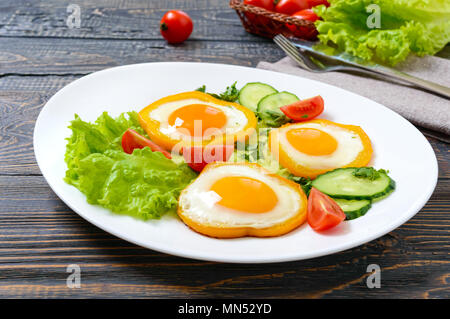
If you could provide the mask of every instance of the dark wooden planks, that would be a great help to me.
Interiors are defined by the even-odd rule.
[[[371,243],[342,253],[310,260],[281,264],[259,265],[234,265],[188,260],[157,253],[134,246],[109,236],[94,233],[84,236],[75,233],[71,238],[60,237],[56,240],[39,237],[40,243],[30,238],[12,244],[10,249],[4,243],[9,255],[0,257],[0,296],[21,297],[25,294],[29,297],[44,296],[48,293],[60,297],[68,296],[87,297],[129,297],[133,298],[148,297],[225,297],[232,298],[249,297],[284,298],[307,297],[421,297],[430,296],[449,297],[447,284],[449,259],[445,254],[421,251],[423,245],[411,244],[395,232]],[[367,266],[374,263],[379,264],[382,270],[382,289],[369,291],[365,283]],[[82,270],[82,289],[70,290],[65,285],[66,267],[70,264],[79,264]],[[89,229],[89,226],[69,225],[71,229]],[[61,224],[60,229],[70,228]]]
[[[27,94],[15,92],[1,92],[0,97],[0,174],[41,174],[37,166],[33,150],[33,134],[34,124],[40,110],[45,103],[48,97],[40,94]]]
[[[105,40],[79,39],[5,38],[0,37],[0,75],[81,75],[119,65],[148,62],[170,61],[209,62],[223,63],[247,66],[255,66],[259,61],[264,60],[273,62],[283,57],[284,53],[272,43],[268,42],[259,43],[251,42],[230,42],[188,41],[182,44],[174,46],[160,40]]]
[[[449,298],[448,286],[445,286],[449,274],[443,270],[449,263],[434,256],[407,251],[402,258],[392,254],[388,246],[374,241],[371,246],[363,246],[352,251],[308,261],[268,265],[236,265],[189,261],[163,255],[153,255],[147,251],[136,252],[131,248],[120,249],[109,246],[92,252],[94,257],[81,253],[77,256],[69,255],[65,258],[55,259],[38,256],[39,262],[24,261],[26,267],[20,264],[6,265],[1,271],[0,296],[15,297],[66,297],[115,298],[120,297],[135,298],[156,297],[179,298],[209,298],[216,297],[241,298],[247,297],[278,298],[315,298],[319,297],[336,298],[348,297],[359,298],[405,298],[434,297]],[[366,288],[367,268],[368,263],[378,263],[382,268],[381,289],[370,289]],[[78,264],[81,268],[81,289],[68,289],[66,285],[66,266],[73,263]]]
[[[33,76],[12,75],[0,77],[0,92],[5,96],[16,94],[27,94],[31,93],[40,94],[48,98],[49,98],[59,90],[73,81],[81,77],[81,75],[76,76],[66,75],[49,75]]]
[[[169,0],[165,1],[134,0],[122,1],[96,0],[98,1],[80,0],[73,2],[54,0],[39,1],[9,0],[3,0],[0,4],[0,36],[10,36],[43,37],[47,38],[56,37],[126,39],[161,39],[159,28],[159,22],[166,11],[173,9],[182,9],[190,15],[194,23],[194,30],[190,38],[198,40],[239,41],[262,41],[262,39],[251,35],[245,32],[234,10],[228,7],[228,0],[206,0],[184,1]],[[71,3],[79,4],[81,11],[81,25],[79,29],[69,29],[66,23],[68,17],[67,6]]]

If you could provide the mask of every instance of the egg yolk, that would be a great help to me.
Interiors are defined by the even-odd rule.
[[[294,148],[302,153],[314,156],[319,156],[332,154],[337,148],[338,144],[335,138],[329,134],[323,131],[317,129],[311,128],[297,128],[287,131],[286,136],[288,141]]]
[[[218,194],[221,198],[218,204],[234,210],[252,213],[262,213],[270,211],[276,206],[278,199],[273,189],[266,184],[256,179],[238,176],[232,176],[228,177],[225,177],[217,181],[212,185],[211,190]]]
[[[179,108],[170,114],[168,121],[171,126],[175,125],[177,118],[181,119],[183,121],[181,125],[177,126],[177,129],[181,128],[189,130],[191,136],[204,136],[206,129],[220,129],[227,123],[227,118],[223,111],[217,108],[203,104],[191,104]],[[197,123],[197,128],[194,130],[194,124]]]

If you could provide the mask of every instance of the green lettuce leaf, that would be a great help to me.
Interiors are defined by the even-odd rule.
[[[164,213],[175,210],[179,194],[196,175],[186,164],[178,164],[168,159],[160,152],[153,152],[147,147],[143,149],[137,149],[131,154],[126,154],[121,147],[121,136],[130,127],[145,136],[145,133],[140,126],[136,112],[128,112],[114,119],[104,112],[94,123],[83,122],[77,115],[69,127],[72,131],[72,135],[68,140],[65,157],[68,168],[66,172],[65,181],[79,189],[86,197],[89,204],[98,204],[116,213],[130,215],[144,220],[161,217]]]
[[[334,53],[345,52],[368,61],[390,65],[394,65],[404,60],[411,53],[421,56],[428,55],[433,55],[442,49],[450,40],[450,1],[446,0],[330,0],[331,7],[319,6],[313,10],[323,19],[316,22],[316,26],[319,32],[319,39],[323,45],[332,45],[337,49]],[[381,14],[381,29],[370,29],[367,25],[367,19],[372,12],[367,13],[366,8],[373,4],[379,5]]]

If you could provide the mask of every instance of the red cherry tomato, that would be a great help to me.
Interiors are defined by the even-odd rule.
[[[322,113],[324,109],[324,100],[320,95],[315,97],[303,100],[298,101],[280,108],[283,113],[289,118],[296,122],[307,121],[312,119],[316,117]]]
[[[308,8],[308,5],[307,0],[281,0],[279,1],[278,1],[275,7],[275,11],[277,12],[286,14],[291,15],[294,13]]]
[[[244,0],[244,4],[263,8],[270,11],[274,11],[274,5],[273,0]],[[245,15],[251,24],[255,25],[256,24],[266,24],[271,21],[270,20],[270,19],[263,16],[260,16],[256,14],[246,12]]]
[[[322,5],[322,4],[326,6],[327,7],[331,6],[330,5],[328,1],[326,0],[307,0],[309,8],[316,7],[314,6]]]
[[[263,8],[267,10],[273,11],[274,9],[274,1],[272,0],[244,0],[244,4],[249,5],[251,5]]]
[[[319,191],[313,187],[310,192],[308,200],[307,215],[307,220],[310,226],[316,231],[323,231],[329,229],[338,225],[346,218],[345,214],[338,204],[332,199],[328,196]]]
[[[157,151],[163,153],[163,155],[169,159],[172,159],[171,154],[158,145],[131,129],[129,129],[122,135],[122,147],[125,153],[130,154],[137,148],[141,149],[147,146],[153,151]]]
[[[316,29],[304,26],[298,26],[291,24],[286,24],[287,28],[291,31],[293,35],[299,38],[310,39],[312,39],[316,37],[318,33]],[[294,17],[305,20],[310,20],[308,21],[314,22],[318,20],[319,18],[315,12],[313,10],[309,9],[305,9],[297,12],[292,15]]]
[[[184,41],[189,37],[192,32],[193,28],[193,23],[190,17],[185,12],[178,10],[171,10],[166,13],[163,17],[160,22],[160,31],[163,37],[170,43],[180,43]]]
[[[317,14],[311,9],[305,9],[295,13],[291,16],[296,17],[297,17],[301,19],[306,20],[313,22],[317,21],[319,18]]]
[[[182,150],[183,156],[187,164],[194,170],[200,173],[208,163],[217,162],[225,162],[230,158],[234,151],[234,145],[230,144],[228,145],[208,145],[204,147],[199,146],[185,147],[184,146]]]

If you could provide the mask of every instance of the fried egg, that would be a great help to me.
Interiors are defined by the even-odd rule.
[[[338,124],[327,120],[318,119],[305,122],[285,125],[277,129],[271,130],[269,138],[269,146],[272,153],[282,166],[286,168],[294,175],[311,178],[336,168],[347,167],[357,167],[366,166],[369,162],[372,156],[372,148],[370,140],[366,133],[358,126]]]
[[[226,143],[232,143],[246,138],[253,133],[256,126],[256,118],[253,112],[242,106],[236,103],[228,102],[217,99],[208,94],[196,91],[182,93],[165,97],[151,104],[139,112],[139,117],[141,125],[152,140],[161,146],[170,150],[177,144],[181,147],[189,145],[205,145],[215,141],[226,141]]]
[[[242,163],[212,163],[206,166],[196,180],[183,190],[179,198],[178,214],[185,224],[201,234],[218,238],[231,238],[247,236],[264,237],[279,236],[289,232],[305,222],[306,216],[307,198],[299,185],[280,176],[271,173],[258,164]]]

